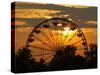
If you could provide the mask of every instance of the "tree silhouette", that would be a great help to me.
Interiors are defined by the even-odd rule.
[[[90,43],[92,44],[89,45],[90,49],[90,56],[93,57],[97,57],[97,45],[95,44]]]
[[[62,55],[64,55],[62,50],[58,50],[52,60],[49,65],[51,66],[49,66],[51,70],[59,70],[63,68],[63,66],[61,64],[62,59],[64,56]]]
[[[79,55],[75,55],[77,48],[77,47],[71,45],[67,45],[64,50],[57,50],[52,60],[47,65],[44,59],[42,58],[41,57],[40,61],[36,61],[35,58],[32,57],[31,50],[25,48],[19,49],[19,50],[16,55],[16,61],[15,59],[16,63],[16,72],[22,72],[20,73],[25,72],[33,72],[46,71],[61,70],[77,69],[92,68],[96,68],[97,66],[97,45],[93,44],[90,44],[90,52],[88,52],[88,54],[90,57],[90,58],[87,62],[86,58],[83,58],[85,57]]]
[[[69,45],[67,46],[66,47],[64,51],[65,56],[75,56],[76,48],[75,46]]]
[[[19,49],[18,56],[18,58],[19,56],[21,60],[27,60],[31,59],[32,55],[31,56],[31,51],[29,49],[23,48],[24,49]]]
[[[72,45],[68,45],[68,47],[67,45],[64,51],[64,55],[65,55],[63,59],[64,65],[68,66],[64,68],[67,69],[78,69],[79,67],[79,69],[84,67],[84,65],[83,65],[85,61],[85,60],[82,56],[78,55],[76,56],[75,54],[77,49],[78,48]]]
[[[89,60],[88,68],[96,68],[97,66],[97,45],[96,44],[92,44],[92,42],[89,46],[90,49],[89,56],[90,59]]]
[[[16,56],[16,68],[18,72],[26,72],[31,70],[31,61],[30,61],[32,57],[31,52],[29,49],[23,48],[24,49],[19,49],[19,51]]]

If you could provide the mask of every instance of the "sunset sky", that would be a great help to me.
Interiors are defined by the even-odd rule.
[[[37,3],[28,3],[20,2],[22,3],[17,2],[16,5],[16,10],[15,8],[16,16],[15,14],[16,21],[15,19],[16,26],[16,30],[15,28],[16,34],[16,40],[15,38],[16,46],[16,51],[24,46],[27,40],[29,34],[32,30],[34,27],[35,26],[45,20],[50,18],[60,16],[58,17],[63,16],[68,16],[66,17],[72,19],[72,21],[73,21],[80,27],[84,34],[87,40],[88,44],[93,43],[97,44],[97,7],[91,6],[83,6],[77,5],[57,4],[51,4],[41,3],[43,4]]]

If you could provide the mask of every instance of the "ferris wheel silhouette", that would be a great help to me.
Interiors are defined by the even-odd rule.
[[[48,19],[42,22],[33,28],[33,29],[29,35],[25,46],[26,49],[30,49],[32,52],[32,57],[36,59],[38,61],[43,60],[48,63],[49,62],[54,58],[57,53],[58,55],[61,51],[65,51],[67,47],[68,48],[69,48],[70,51],[71,49],[71,48],[75,47],[75,52],[74,52],[70,54],[77,55],[81,55],[85,58],[87,59],[88,57],[88,46],[87,41],[84,34],[78,25],[71,21],[71,20],[63,18],[50,18],[52,19]],[[67,50],[67,54],[69,53]]]

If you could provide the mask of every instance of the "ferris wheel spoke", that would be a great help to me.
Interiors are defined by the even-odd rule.
[[[61,41],[59,30],[60,30],[57,26],[57,31],[56,36],[58,47],[61,47],[61,42],[60,39]]]
[[[66,41],[68,38],[70,32],[67,32],[67,36],[65,37],[64,35],[62,41],[62,46],[64,46]]]
[[[68,39],[69,33],[69,31],[66,37],[63,41],[64,43],[64,47],[66,44]]]
[[[34,36],[37,40],[38,41],[52,49],[52,48],[46,41],[42,40],[36,36]]]
[[[56,36],[57,34],[56,38],[57,36],[57,41],[59,48],[60,46],[59,41],[60,43],[59,36],[58,30],[59,31],[57,26],[57,31]]]
[[[53,30],[55,28],[50,22],[49,25],[50,27],[49,31],[50,37],[53,37],[53,40],[52,38],[55,48],[57,44],[56,45],[56,40]],[[51,26],[52,26],[52,27],[51,28]]]
[[[51,55],[43,59],[47,60],[46,61],[52,57],[53,56],[55,55],[53,54],[51,54]]]
[[[58,42],[59,40],[59,46],[62,47],[62,42],[61,41],[63,37],[63,35],[62,37],[60,33],[58,33],[59,38],[58,36],[59,39]]]
[[[72,44],[73,45],[74,45],[81,42],[82,40],[82,39]]]
[[[64,33],[65,35],[64,31],[65,32],[64,27],[68,24],[64,23],[62,24],[63,28],[63,31],[61,31],[62,35],[61,40],[60,39],[62,48],[64,46],[64,42],[67,40],[65,40],[65,36]],[[67,34],[70,32],[65,33]]]
[[[56,26],[54,27],[55,31],[54,34],[56,46],[58,46],[57,34],[56,32],[57,30]]]
[[[65,43],[66,45],[75,37],[77,33],[76,33],[66,42]]]
[[[52,30],[53,29],[47,29],[48,35],[50,36],[49,40],[55,49],[56,44],[55,46],[55,39],[52,37],[54,36]],[[51,38],[53,39],[50,39]]]
[[[59,22],[56,22],[55,18],[52,23],[52,24],[54,31],[55,43],[57,47],[58,43],[57,38],[57,32],[56,34],[57,28],[57,23]]]
[[[44,53],[43,55],[45,58],[46,55],[50,55],[54,53]],[[41,54],[34,54],[36,55],[32,55],[35,56],[41,56]]]
[[[62,30],[60,36],[61,37],[60,40],[61,47],[63,47],[63,46],[64,40],[63,42],[64,38],[64,37],[62,33],[64,32]]]
[[[54,30],[55,28],[55,33],[56,45],[58,45],[58,47],[62,47],[61,41],[62,37],[61,38],[61,33],[59,33],[62,29],[62,23],[59,22],[62,20],[58,19],[58,23],[56,19],[55,18],[55,22],[54,20],[53,25],[55,26]]]
[[[54,50],[49,49],[41,47],[31,45],[29,46],[35,48],[39,49],[43,49],[43,50],[55,52]]]
[[[51,39],[50,41],[50,37],[47,37],[49,36],[45,33],[47,32],[42,29],[41,33],[45,38],[48,43],[49,43],[52,48],[54,47],[52,44]]]

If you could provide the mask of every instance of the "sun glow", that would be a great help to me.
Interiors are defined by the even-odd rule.
[[[59,30],[58,33],[61,34],[66,37],[68,35],[70,37],[75,34],[76,30],[72,30],[68,27],[65,27],[63,31]]]
[[[70,30],[71,31],[69,27],[65,27],[63,33],[64,36],[66,36],[69,32],[70,34]]]

